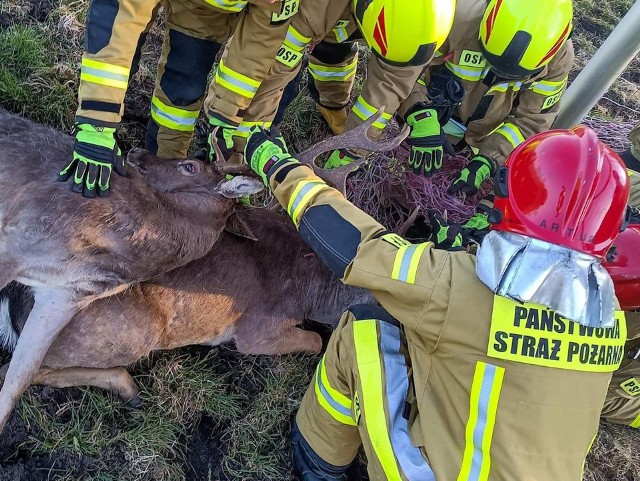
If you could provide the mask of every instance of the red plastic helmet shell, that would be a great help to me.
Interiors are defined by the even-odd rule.
[[[623,310],[632,311],[640,309],[640,225],[630,225],[618,236],[614,242],[615,249],[611,256],[611,260],[603,263],[603,265],[609,273],[613,281],[617,297]]]
[[[518,146],[511,154],[496,178],[496,190],[495,207],[501,214],[493,229],[517,233],[595,256],[603,259],[619,232],[624,219],[629,193],[629,184],[627,172],[622,161],[616,153],[600,142],[595,132],[588,127],[579,126],[569,130],[553,130],[535,135]]]

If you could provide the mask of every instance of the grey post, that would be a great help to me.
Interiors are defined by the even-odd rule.
[[[563,96],[559,114],[552,128],[569,128],[581,122],[588,113],[638,53],[640,49],[640,0],[637,0],[620,22],[569,87]]]

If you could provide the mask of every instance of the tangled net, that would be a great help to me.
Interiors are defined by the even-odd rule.
[[[463,223],[471,217],[478,202],[492,190],[492,182],[487,181],[476,195],[468,197],[448,194],[447,191],[455,178],[468,161],[468,156],[460,155],[454,157],[445,156],[442,169],[431,177],[414,174],[408,167],[407,161],[410,150],[408,143],[404,142],[396,150],[386,153],[378,153],[371,155],[366,164],[347,180],[347,196],[353,203],[373,217],[391,231],[398,231],[418,208],[418,215],[426,216],[429,211],[437,212],[451,223]],[[397,127],[391,127],[391,134],[397,133]]]
[[[429,178],[415,174],[408,169],[407,162],[409,151],[409,145],[405,142],[392,152],[372,154],[365,165],[347,180],[347,196],[353,203],[366,212],[391,231],[397,231],[408,220],[415,209],[419,207],[419,214],[425,216],[430,211],[436,211],[451,223],[463,223],[473,215],[475,206],[486,195],[492,191],[492,181],[484,182],[478,194],[469,197],[448,195],[447,191],[453,180],[468,161],[471,153],[464,151],[456,157],[446,157],[441,171]],[[587,117],[583,123],[594,129],[598,134],[601,140],[615,150],[620,151],[626,149],[628,143],[627,136],[635,124],[611,122],[591,117]],[[390,126],[391,134],[397,133],[397,127]]]

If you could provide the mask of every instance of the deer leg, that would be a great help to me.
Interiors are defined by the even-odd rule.
[[[236,344],[238,351],[244,354],[250,354],[257,355],[261,354],[272,355],[279,355],[297,352],[305,352],[316,354],[320,352],[322,347],[322,340],[319,334],[311,331],[307,331],[294,326],[270,334],[258,331],[255,336],[247,335],[248,336],[236,335]]]
[[[69,299],[68,292],[62,289],[40,288],[34,288],[35,301],[34,306],[26,321],[17,343],[7,370],[3,386],[0,390],[0,432],[2,431],[18,399],[30,384],[33,376],[38,370],[47,351],[61,330],[66,326],[78,309],[76,304]]]
[[[46,385],[58,388],[63,388],[77,386],[92,386],[111,391],[126,402],[135,407],[140,406],[139,390],[135,382],[129,373],[123,367],[111,368],[93,368],[72,367],[60,369],[40,369],[34,376],[31,383],[33,384]]]

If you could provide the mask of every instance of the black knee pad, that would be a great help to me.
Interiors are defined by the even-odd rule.
[[[86,23],[85,46],[87,52],[93,54],[97,53],[109,44],[111,39],[114,22],[119,10],[119,0],[91,0],[88,11]]]
[[[338,64],[345,61],[356,53],[358,49],[357,44],[352,42],[344,43],[332,43],[321,41],[316,45],[312,51],[312,55],[321,62],[328,64]]]
[[[170,29],[169,34],[170,49],[165,66],[165,70],[160,81],[161,88],[170,101],[177,106],[187,106],[194,103],[204,95],[207,84],[207,78],[221,46],[218,42],[194,38],[183,33]]]
[[[297,96],[300,91],[300,84],[303,73],[303,69],[305,68],[305,64],[303,63],[295,78],[290,81],[285,88],[278,106],[278,110],[274,119],[273,124],[278,125],[282,120],[285,110]]]
[[[334,466],[320,458],[309,445],[300,432],[294,419],[292,423],[291,437],[293,462],[296,473],[301,481],[347,481],[346,472],[349,466]]]
[[[150,118],[147,126],[147,130],[145,138],[145,149],[154,154],[157,154],[158,150],[158,144],[157,139],[159,128],[158,124],[151,118]]]

